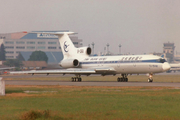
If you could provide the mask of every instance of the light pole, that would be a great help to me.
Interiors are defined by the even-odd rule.
[[[107,46],[107,54],[109,54],[109,46],[110,46],[108,42],[106,46]]]
[[[93,54],[94,56],[94,47],[95,43],[93,42],[92,42]]]
[[[106,47],[104,47],[104,55],[106,55]]]
[[[121,54],[121,44],[119,44],[119,54]]]

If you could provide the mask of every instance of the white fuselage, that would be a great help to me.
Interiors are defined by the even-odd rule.
[[[80,63],[80,67],[83,68],[87,69],[88,68],[112,68],[115,70],[115,74],[120,74],[118,73],[125,74],[133,74],[150,73],[157,73],[166,71],[170,68],[169,64],[165,61],[160,61],[165,59],[162,58],[157,56],[151,55],[127,55],[125,56],[101,56],[89,57],[81,58]]]

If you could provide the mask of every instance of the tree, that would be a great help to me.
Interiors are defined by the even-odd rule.
[[[5,65],[11,67],[19,67],[23,66],[22,62],[20,60],[16,59],[7,59],[9,60],[5,60],[7,61],[3,63]]]
[[[29,57],[28,61],[46,61],[47,63],[48,59],[48,58],[45,52],[41,51],[35,51],[30,55],[30,59]]]
[[[4,44],[1,44],[0,51],[0,59],[1,61],[5,61],[6,60],[5,53],[6,53],[5,50]]]

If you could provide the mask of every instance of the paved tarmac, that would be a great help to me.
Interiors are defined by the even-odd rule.
[[[151,86],[158,87],[156,86],[160,87],[158,86],[165,87],[175,87],[180,88],[180,83],[164,83],[160,82],[162,83],[155,82],[151,83],[145,82],[103,82],[105,81],[99,82],[100,81],[96,82],[91,82],[87,81],[89,82],[84,81],[80,82],[68,82],[58,81],[42,80],[35,80],[37,81],[33,80],[6,80],[5,83],[7,85],[53,85],[70,86],[121,86],[119,87],[126,86],[137,86],[135,87],[142,86],[149,86],[153,87]]]
[[[50,80],[45,80],[41,79],[43,80],[6,80],[5,83],[7,85],[54,85],[71,86],[121,86],[119,87],[126,86],[154,86],[169,87],[173,87],[180,88],[180,83],[162,82],[155,82],[151,83],[145,82],[122,82],[112,81],[114,82],[106,81],[90,81],[74,82],[66,81]],[[7,78],[26,78],[33,77],[43,77],[46,75],[37,75],[33,76],[29,75],[15,75],[10,76],[8,75],[6,76],[0,76],[0,77]],[[179,75],[180,73],[180,72],[175,72],[177,73],[162,73],[158,75]],[[48,77],[62,77],[62,75],[48,75],[50,76],[45,76]],[[70,75],[69,76],[70,78]]]

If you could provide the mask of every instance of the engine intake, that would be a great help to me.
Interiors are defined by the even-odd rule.
[[[90,55],[92,51],[90,47],[88,47],[86,51],[86,54],[89,55]]]
[[[90,55],[92,51],[90,47],[79,47],[81,48],[77,48],[77,54],[84,55],[88,56],[87,55],[89,56]]]
[[[79,66],[79,61],[76,59],[73,60],[73,64],[75,67]]]

